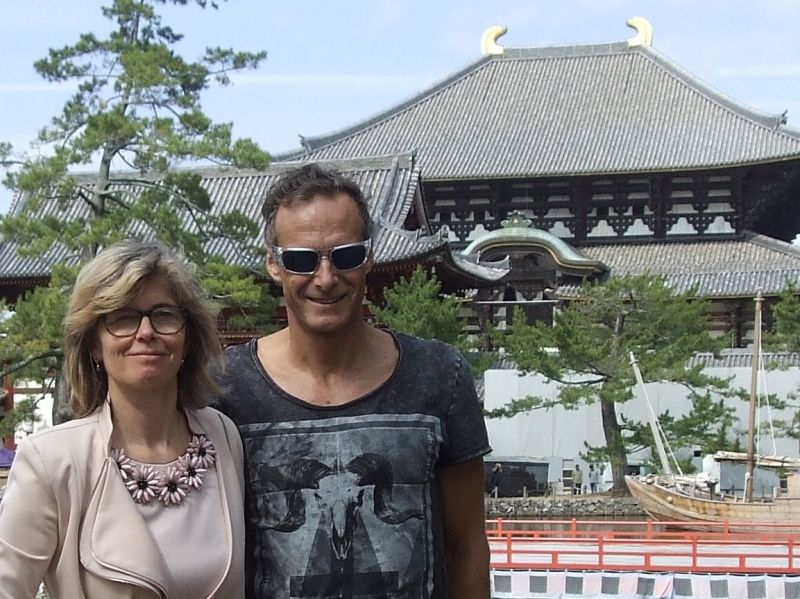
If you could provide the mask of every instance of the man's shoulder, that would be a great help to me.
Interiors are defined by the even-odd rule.
[[[252,348],[257,342],[257,338],[253,337],[243,342],[230,345],[226,347],[224,352],[226,361],[230,362],[235,360],[236,361],[240,360],[251,354]]]
[[[253,338],[244,343],[227,347],[224,356],[224,366],[217,379],[221,392],[214,404],[218,408],[224,413],[231,416],[229,403],[234,400],[237,405],[242,402],[244,398],[249,397],[249,393],[263,385],[265,379],[257,352],[257,344],[258,338]]]

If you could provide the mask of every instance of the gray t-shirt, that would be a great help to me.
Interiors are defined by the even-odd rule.
[[[226,350],[227,366],[218,407],[235,421],[242,435],[246,461],[248,550],[247,555],[248,597],[291,598],[329,597],[442,599],[446,596],[441,507],[436,477],[439,467],[460,464],[490,452],[486,430],[470,369],[462,356],[447,344],[393,333],[401,357],[391,378],[375,391],[341,406],[315,406],[290,395],[276,385],[260,364],[256,351],[256,340]]]

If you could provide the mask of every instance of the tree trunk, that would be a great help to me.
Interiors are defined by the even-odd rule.
[[[610,462],[612,470],[613,484],[609,492],[613,494],[627,494],[627,489],[624,480],[628,467],[627,456],[618,418],[615,410],[616,406],[614,402],[601,400],[600,402],[603,428]]]
[[[628,466],[626,448],[622,435],[621,427],[616,412],[616,402],[609,400],[604,400],[601,388],[600,398],[602,421],[610,463],[612,468],[612,488],[608,491],[612,494],[619,495],[628,493],[624,478],[627,473]],[[625,319],[625,312],[620,312],[616,319],[613,336],[614,351],[618,351],[619,339],[623,330]]]
[[[52,416],[54,425],[69,421],[74,417],[72,410],[69,404],[69,391],[67,382],[62,369],[63,360],[59,359],[57,368],[55,374],[55,380],[53,388],[53,399]]]

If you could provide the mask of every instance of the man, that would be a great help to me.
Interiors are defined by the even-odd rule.
[[[313,164],[286,172],[268,193],[262,211],[266,219],[267,271],[284,292],[288,327],[229,350],[221,408],[235,420],[242,435],[246,452],[249,597],[394,597],[487,599],[489,550],[485,536],[483,495],[484,481],[483,457],[490,449],[471,374],[463,357],[445,344],[383,331],[368,325],[363,316],[366,276],[373,264],[370,215],[360,188],[342,175]]]
[[[594,494],[598,492],[599,474],[599,468],[595,469],[594,465],[589,466],[588,480],[589,478],[590,493]]]
[[[503,472],[501,463],[496,463],[491,474],[489,488],[490,486],[490,495],[495,498],[495,499],[499,497],[499,492],[502,480],[501,480]]]
[[[573,472],[573,481],[572,494],[574,495],[581,494],[583,479],[583,474],[580,468],[579,464],[575,464]]]

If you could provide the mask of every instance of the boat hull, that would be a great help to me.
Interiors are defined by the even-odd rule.
[[[747,503],[741,501],[709,499],[687,495],[654,482],[645,482],[635,477],[627,476],[626,483],[631,493],[647,513],[656,520],[669,522],[671,526],[690,529],[697,527],[707,529],[710,523],[726,524],[729,531],[740,532],[758,530],[800,532],[800,498],[780,498],[772,501]]]

